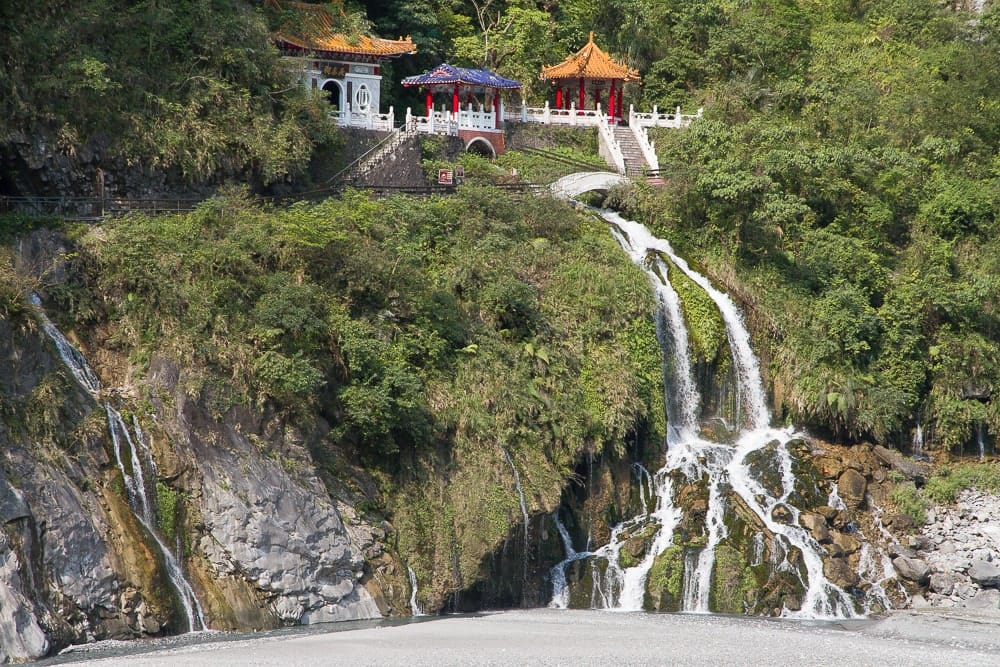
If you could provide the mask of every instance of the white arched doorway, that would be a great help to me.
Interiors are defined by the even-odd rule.
[[[334,79],[329,79],[324,81],[321,87],[331,107],[335,111],[341,111],[344,107],[343,92],[343,88],[340,82]]]

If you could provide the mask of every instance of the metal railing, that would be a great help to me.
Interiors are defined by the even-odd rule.
[[[71,219],[95,219],[118,216],[134,212],[154,214],[175,213],[184,213],[192,211],[204,199],[189,197],[125,198],[109,197],[49,197],[27,196],[0,196],[0,213],[19,212],[37,215],[58,215]]]

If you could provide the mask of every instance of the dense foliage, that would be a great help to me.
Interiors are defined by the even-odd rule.
[[[141,367],[158,355],[184,361],[183,386],[190,395],[222,414],[233,404],[266,403],[277,406],[306,432],[317,432],[318,417],[332,428],[313,451],[334,475],[349,475],[335,460],[363,463],[379,481],[383,495],[369,499],[392,511],[403,540],[423,542],[403,550],[429,559],[416,567],[425,575],[437,557],[448,559],[434,580],[451,579],[451,553],[459,553],[462,581],[475,582],[481,558],[505,537],[518,501],[512,490],[509,459],[522,470],[523,487],[551,511],[582,456],[623,456],[626,442],[660,442],[664,431],[659,353],[652,314],[654,305],[645,277],[630,264],[599,220],[552,200],[515,200],[506,192],[469,184],[452,197],[371,201],[358,192],[320,203],[268,211],[237,192],[209,201],[190,215],[129,218],[109,221],[82,238],[74,264],[79,273],[76,286],[51,292],[80,329],[103,330],[106,342]]]
[[[201,182],[220,175],[243,176],[263,184],[303,172],[314,146],[333,141],[334,129],[296,81],[295,66],[281,61],[269,35],[268,16],[258,4],[234,0],[186,0],[182,2],[99,0],[80,2],[46,0],[42,2],[7,2],[0,4],[0,91],[0,144],[25,143],[41,136],[68,156],[83,151],[102,153],[105,161],[121,156],[134,168],[163,169],[191,182]]]
[[[999,211],[1000,201],[1000,36],[996,12],[977,17],[923,0],[902,0],[869,6],[810,5],[775,2],[753,2],[740,21],[765,23],[778,11],[789,30],[759,33],[775,40],[795,38],[793,43],[759,53],[761,66],[749,65],[740,74],[717,72],[702,93],[714,97],[705,119],[684,132],[662,132],[657,138],[661,166],[671,177],[660,192],[635,191],[620,198],[634,214],[649,219],[744,302],[770,360],[776,401],[788,417],[845,438],[908,444],[918,422],[932,448],[975,448],[981,427],[993,434],[1000,432],[1000,317]],[[708,39],[706,53],[725,46]]]

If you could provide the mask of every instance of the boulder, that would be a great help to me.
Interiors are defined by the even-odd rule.
[[[886,524],[899,533],[914,529],[917,526],[915,520],[907,514],[900,513],[896,513],[887,517]]]
[[[846,554],[850,555],[858,551],[861,547],[861,542],[857,538],[850,534],[841,532],[833,532],[832,537],[833,543],[837,545]]]
[[[790,510],[786,505],[779,503],[772,509],[772,519],[777,522],[785,524],[789,524],[792,519],[792,514]]]
[[[921,483],[928,476],[929,466],[925,464],[918,463],[907,458],[897,451],[889,449],[880,445],[876,445],[873,449],[875,456],[881,461],[903,475],[910,479]]]
[[[966,607],[970,609],[985,610],[995,610],[1000,608],[1000,590],[992,589],[980,590],[973,598],[966,600]]]
[[[832,522],[837,514],[838,510],[828,505],[824,505],[816,508],[815,512],[820,515],[828,522]]]
[[[857,586],[860,581],[859,574],[842,558],[828,558],[823,560],[823,568],[824,574],[830,582],[842,588],[851,588]]]
[[[894,558],[898,556],[901,556],[912,559],[917,557],[915,551],[898,543],[890,544],[888,551],[889,555]]]
[[[845,504],[850,509],[857,509],[863,506],[867,487],[867,480],[861,473],[852,468],[848,468],[842,473],[838,479],[838,492]]]
[[[972,565],[968,572],[969,576],[978,584],[984,588],[995,588],[1000,587],[1000,567],[995,563],[981,559],[973,560]]]
[[[892,560],[893,566],[901,578],[920,584],[924,584],[928,582],[930,575],[930,568],[926,562],[920,559],[903,556],[898,556]]]
[[[810,532],[815,540],[821,544],[826,544],[832,541],[827,526],[826,519],[819,514],[811,513],[804,513],[800,515],[800,524]]]
[[[930,575],[929,584],[930,591],[946,596],[951,595],[955,587],[955,579],[952,575],[945,573],[934,573]]]

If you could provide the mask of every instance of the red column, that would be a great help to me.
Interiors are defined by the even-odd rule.
[[[579,97],[578,110],[583,110],[585,105],[585,81],[583,77],[580,77],[579,82]]]
[[[495,117],[495,127],[498,128],[500,127],[500,103],[499,90],[494,92],[493,101],[493,110]]]
[[[459,101],[459,88],[458,84],[455,84],[453,92],[453,107],[452,109],[453,113],[458,113],[460,104]]]
[[[429,87],[426,92],[426,114],[429,118],[432,114],[433,110],[433,104],[432,93]]]
[[[621,85],[621,90],[618,96],[618,103],[617,116],[622,119],[623,109],[623,95],[624,81]]]
[[[556,95],[555,106],[558,110],[562,108],[563,101],[562,88],[558,87],[556,90]]]
[[[611,80],[609,96],[609,115],[611,119],[611,123],[614,124],[615,120],[616,112],[616,95],[615,80]]]

